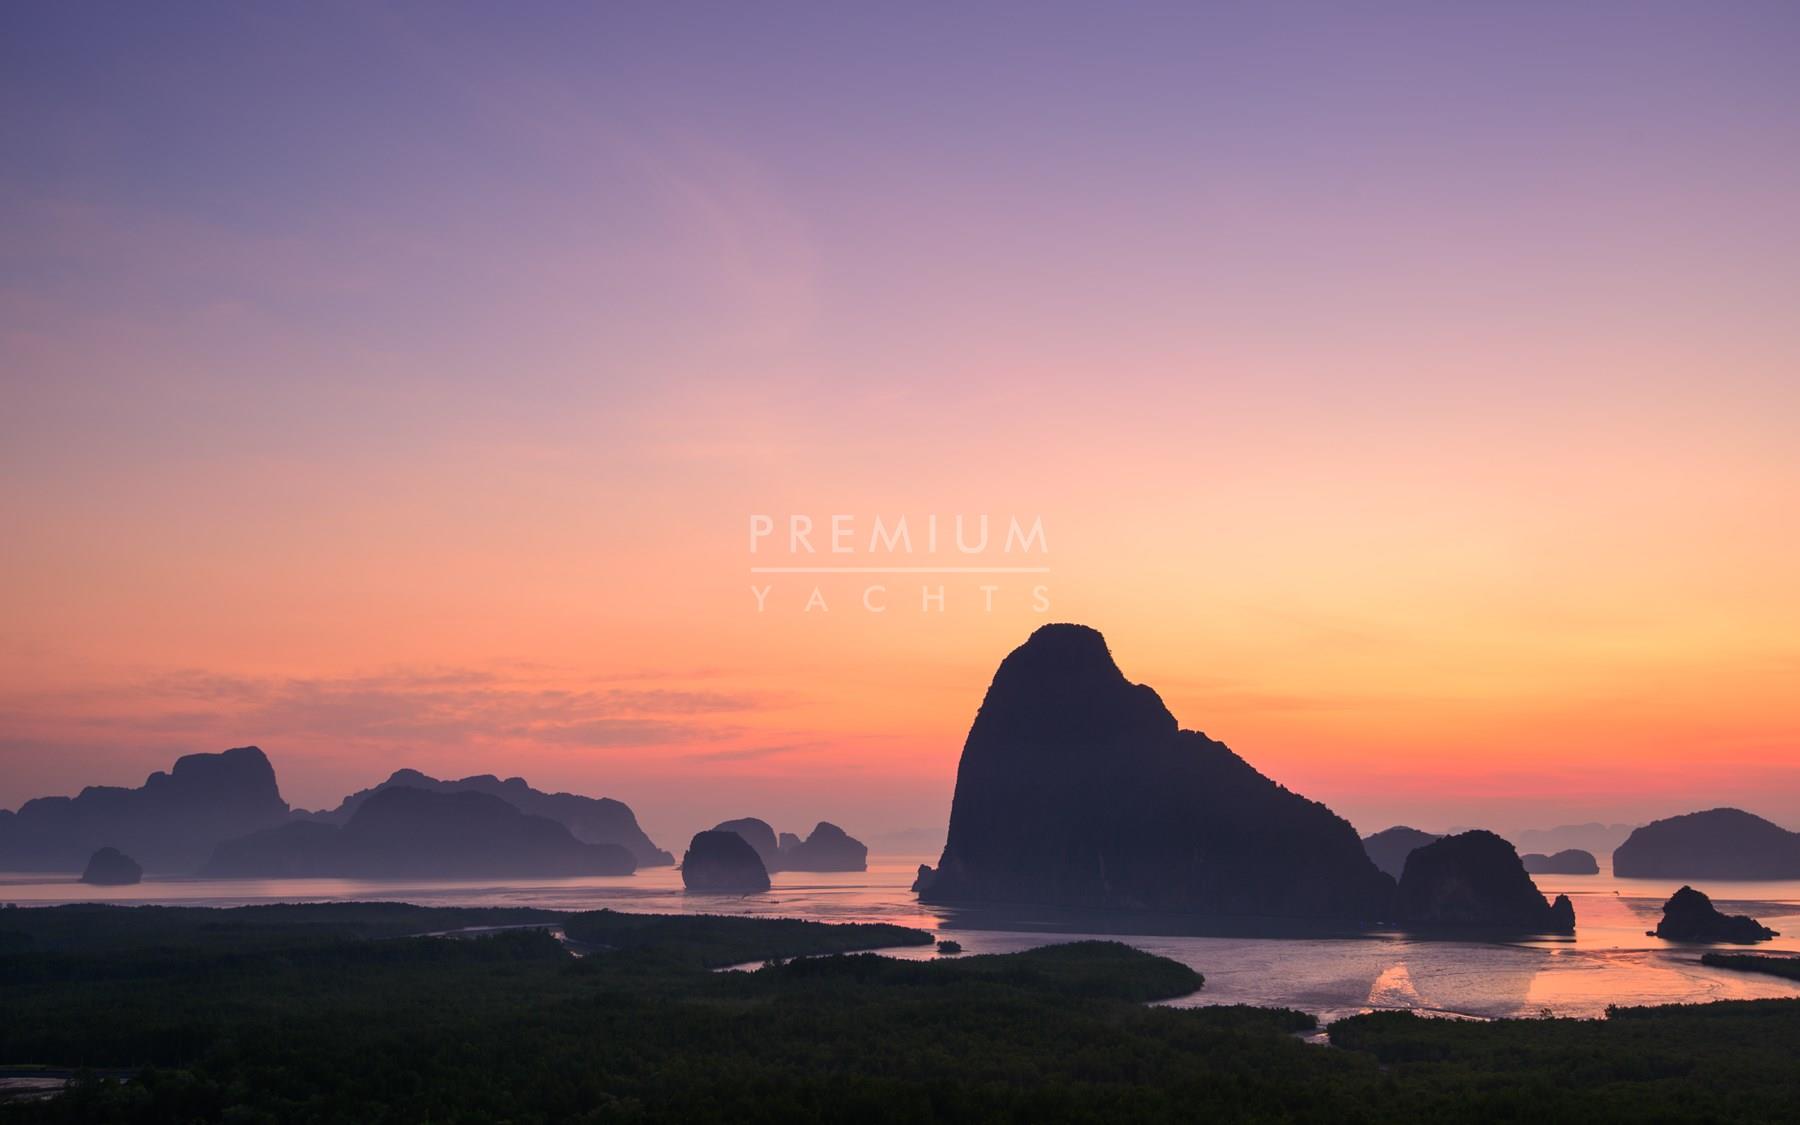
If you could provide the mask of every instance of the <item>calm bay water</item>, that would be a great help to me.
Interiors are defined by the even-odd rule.
[[[512,883],[153,879],[129,888],[93,888],[56,876],[0,875],[0,900],[25,906],[78,902],[225,906],[278,901],[390,900],[430,905],[532,906],[572,909],[777,915],[832,922],[879,921],[918,927],[958,940],[968,953],[1011,951],[1086,936],[1109,936],[1189,964],[1206,976],[1206,988],[1180,1004],[1243,1003],[1295,1007],[1329,1018],[1376,1008],[1401,1008],[1474,1017],[1550,1014],[1593,1016],[1612,1006],[1800,996],[1800,987],[1779,978],[1709,969],[1698,962],[1706,946],[1676,945],[1645,936],[1678,883],[1595,876],[1538,876],[1540,890],[1571,895],[1577,911],[1577,933],[1570,939],[1431,940],[1393,932],[1362,933],[1291,929],[1276,937],[1232,927],[1074,916],[1048,911],[989,912],[920,905],[908,889],[921,857],[883,857],[859,873],[777,873],[768,894],[741,897],[685,894],[674,868],[649,869],[632,876],[527,881]],[[1760,952],[1800,952],[1800,882],[1702,884],[1726,912],[1753,914],[1784,935],[1755,948]],[[936,956],[925,948],[892,951],[896,957]]]

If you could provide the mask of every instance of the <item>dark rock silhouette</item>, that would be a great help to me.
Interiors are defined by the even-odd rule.
[[[115,848],[102,847],[90,858],[79,881],[85,884],[107,886],[138,884],[141,880],[143,872],[138,863]]]
[[[935,879],[936,872],[930,865],[920,864],[917,870],[916,877],[910,888],[915,893],[925,892]]]
[[[787,832],[780,832],[778,836],[777,850],[780,855],[785,856],[803,842],[801,837],[793,833]]]
[[[1649,934],[1653,938],[1663,938],[1670,941],[1732,941],[1741,945],[1750,945],[1751,941],[1767,941],[1781,936],[1747,914],[1721,914],[1708,898],[1692,887],[1681,887],[1663,906],[1663,918]]]
[[[373,794],[398,786],[437,792],[474,791],[499,797],[523,812],[556,820],[564,825],[580,841],[597,844],[616,844],[630,851],[638,867],[668,866],[675,861],[670,853],[657,847],[640,827],[631,808],[620,801],[561,792],[553,793],[532,788],[521,776],[502,780],[490,773],[453,780],[441,780],[412,769],[400,769],[379,785],[351,794],[333,811],[317,814],[314,818],[340,824],[347,822],[361,804]]]
[[[921,900],[942,903],[1029,903],[1081,907],[1169,910],[1210,914],[1359,919],[1381,919],[1391,906],[1394,882],[1370,862],[1353,828],[1323,805],[1298,796],[1260,774],[1223,744],[1180,727],[1151,687],[1131,684],[1120,672],[1099,632],[1077,624],[1044,625],[1001,663],[969,733],[961,758],[946,845],[938,868],[919,883]]]
[[[1716,909],[1707,895],[1685,884],[1665,903],[1663,916],[1655,930],[1649,931],[1648,935],[1670,940],[1694,942],[1751,943],[1770,939],[1780,935],[1747,915],[1726,915]]]
[[[781,855],[776,833],[767,822],[753,817],[747,817],[727,821],[716,825],[712,831],[736,833],[754,848],[767,874],[781,869]]]
[[[940,954],[951,955],[959,954],[963,952],[963,947],[959,942],[950,939],[942,940],[937,943],[937,950]]]
[[[1741,880],[1800,879],[1800,834],[1736,808],[1719,808],[1658,820],[1637,829],[1613,852],[1613,874],[1624,877]]]
[[[782,833],[782,840],[793,842],[780,848],[779,863],[782,870],[825,872],[838,871],[862,871],[867,869],[867,847],[830,822],[820,822],[803,842],[790,833]]]
[[[1397,880],[1403,872],[1406,858],[1414,849],[1438,840],[1441,836],[1404,826],[1394,826],[1362,839],[1362,843],[1370,859],[1379,869]]]
[[[1597,874],[1599,869],[1596,858],[1589,852],[1579,849],[1567,849],[1551,855],[1529,853],[1522,856],[1521,861],[1529,874]]]
[[[202,872],[211,877],[485,878],[631,874],[636,865],[630,852],[620,845],[583,843],[556,819],[525,814],[502,798],[469,790],[439,792],[396,786],[367,796],[342,827],[319,821],[297,821],[220,844]]]
[[[75,797],[43,797],[26,802],[0,830],[0,871],[78,871],[98,848],[112,846],[130,854],[150,872],[191,873],[221,841],[285,822],[290,810],[280,794],[273,769],[261,750],[251,745],[218,753],[191,754],[179,758],[169,772],[153,772],[141,787],[90,786]]]
[[[757,852],[745,838],[735,831],[716,829],[695,834],[682,860],[681,869],[684,886],[691,891],[723,893],[746,893],[766,891],[770,888],[769,875]]]
[[[1443,838],[1417,849],[1408,856],[1398,888],[1395,912],[1402,923],[1417,925],[1474,926],[1535,932],[1573,932],[1574,910],[1567,896],[1559,895],[1554,904],[1548,904],[1531,879],[1511,844],[1491,832],[1475,830]]]

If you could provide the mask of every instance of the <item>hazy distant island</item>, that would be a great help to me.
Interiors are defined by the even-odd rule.
[[[850,835],[833,823],[820,821],[804,840],[786,832],[781,835],[779,862],[782,870],[823,872],[867,870],[868,847]]]
[[[1225,914],[1375,920],[1389,912],[1395,884],[1371,862],[1353,828],[1323,805],[1299,796],[1260,774],[1223,744],[1180,727],[1152,688],[1127,681],[1098,631],[1080,625],[1057,624],[1042,627],[1001,662],[970,730],[959,765],[946,846],[936,869],[920,872],[919,897],[933,903],[1021,903]]]
[[[404,768],[377,786],[352,794],[331,811],[292,810],[280,794],[274,769],[261,749],[249,746],[180,757],[171,771],[152,774],[140,788],[91,786],[75,796],[31,799],[16,813],[0,813],[0,870],[81,872],[99,847],[116,847],[152,873],[217,876],[356,875],[369,877],[627,874],[639,866],[670,865],[674,859],[645,836],[629,806],[615,800],[533,790],[524,779],[480,775],[447,782]],[[440,796],[469,793],[485,800],[446,802],[399,799],[359,822],[358,815],[377,797],[400,790]],[[466,834],[443,827],[461,809],[470,817]],[[406,825],[414,825],[420,834],[409,838]]]
[[[1574,907],[1567,895],[1559,895],[1553,903],[1547,902],[1531,879],[1512,845],[1494,833],[1475,830],[1441,838],[1417,849],[1408,856],[1398,887],[1396,916],[1401,922],[1412,925],[1498,928],[1548,932],[1572,932],[1575,927]]]
[[[1800,878],[1800,833],[1791,832],[1763,818],[1735,808],[1719,808],[1658,820],[1637,829],[1613,852],[1612,867],[1616,877],[1737,880],[1775,880]]]
[[[1585,850],[1571,848],[1550,855],[1531,853],[1522,855],[1521,859],[1526,871],[1532,874],[1573,874],[1578,875],[1597,874],[1599,870],[1597,861],[1593,854]]]
[[[143,871],[138,863],[115,848],[103,847],[96,851],[89,860],[80,878],[80,882],[91,885],[106,886],[133,885],[141,882]]]
[[[220,841],[286,822],[291,810],[280,794],[273,769],[260,748],[251,746],[179,757],[170,771],[152,773],[141,787],[89,786],[74,797],[42,797],[28,801],[0,827],[0,870],[80,872],[98,847],[116,847],[151,872],[189,874],[196,870]]]
[[[202,871],[208,877],[341,877],[372,878],[547,877],[632,874],[636,865],[631,853],[621,845],[580,842],[560,821],[529,815],[499,797],[471,790],[443,792],[405,787],[381,789],[362,800],[342,826],[318,820],[297,821],[220,843]]]
[[[1649,935],[1669,940],[1692,942],[1753,943],[1774,938],[1778,933],[1746,915],[1727,915],[1717,910],[1708,896],[1690,886],[1683,885],[1664,905],[1662,917],[1658,925]]]
[[[490,773],[453,780],[440,780],[412,769],[400,769],[377,786],[349,795],[335,810],[314,814],[314,818],[343,824],[369,796],[395,786],[443,792],[476,791],[498,797],[525,813],[550,818],[564,824],[577,839],[587,843],[620,845],[630,851],[638,868],[673,865],[673,855],[655,845],[640,827],[631,807],[615,799],[588,797],[565,792],[552,793],[533,788],[521,776],[502,780]]]
[[[758,818],[748,817],[721,822],[712,831],[732,832],[742,837],[756,851],[767,872],[786,871],[832,872],[867,870],[868,848],[833,823],[820,821],[806,839],[787,832],[777,833],[768,823]]]
[[[1397,880],[1403,872],[1406,859],[1417,848],[1438,840],[1442,836],[1405,826],[1394,826],[1363,838],[1362,842],[1366,852],[1379,869]]]
[[[1619,823],[1586,822],[1578,824],[1567,824],[1545,829],[1524,829],[1504,834],[1521,853],[1553,854],[1560,851],[1574,849],[1583,850],[1595,855],[1609,854],[1635,829],[1635,825]]]
[[[691,891],[715,893],[752,893],[770,890],[771,885],[767,869],[753,846],[737,831],[717,829],[697,833],[693,838],[680,864],[684,887]]]

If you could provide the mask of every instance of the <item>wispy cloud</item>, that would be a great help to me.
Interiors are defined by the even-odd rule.
[[[199,670],[162,674],[133,683],[0,698],[0,708],[21,730],[47,722],[63,731],[133,740],[146,734],[211,736],[218,730],[264,740],[295,738],[458,746],[485,741],[528,742],[570,747],[611,747],[710,742],[738,735],[744,717],[793,705],[792,697],[773,693],[691,689],[656,685],[570,684],[503,671],[450,668],[405,670],[335,677],[249,677]]]

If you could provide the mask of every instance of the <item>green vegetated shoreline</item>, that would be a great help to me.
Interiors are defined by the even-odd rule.
[[[1245,1007],[1170,1008],[1145,1002],[1189,994],[1204,983],[1192,968],[1115,942],[1076,942],[1017,953],[910,962],[857,951],[931,942],[928,932],[887,925],[835,925],[790,919],[444,908],[365,903],[231,908],[71,907],[0,910],[0,1062],[90,1069],[53,1100],[0,1102],[0,1122],[1110,1121],[1789,1120],[1800,1099],[1800,999],[1614,1010],[1608,1019],[1445,1021],[1386,1011],[1333,1022],[1327,1051],[1293,1036],[1317,1025],[1308,1013]],[[460,940],[414,934],[506,926],[558,928],[589,954],[578,959],[545,928],[504,929]],[[760,971],[717,973],[718,966],[762,961]]]

